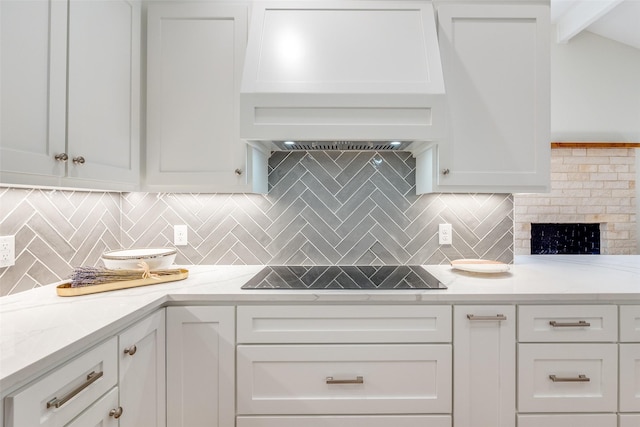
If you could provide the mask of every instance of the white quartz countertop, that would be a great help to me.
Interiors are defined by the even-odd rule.
[[[334,290],[241,290],[241,286],[264,266],[185,266],[190,272],[187,280],[124,290],[73,297],[58,297],[54,284],[18,294],[0,298],[0,390],[4,396],[73,355],[97,343],[163,306],[195,304],[225,305],[232,304],[333,304],[476,303],[624,303],[640,304],[640,256],[517,256],[508,273],[490,274],[470,273],[454,270],[448,265],[424,266],[448,287],[444,290],[400,290],[396,291]]]

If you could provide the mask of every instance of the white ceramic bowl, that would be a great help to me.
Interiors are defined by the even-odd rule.
[[[149,266],[150,270],[157,270],[170,268],[176,258],[177,250],[174,248],[141,248],[137,249],[127,249],[111,251],[103,253],[102,260],[107,269],[140,269],[141,267],[137,265],[142,261],[146,262]]]

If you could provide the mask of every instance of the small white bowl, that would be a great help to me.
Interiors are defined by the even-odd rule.
[[[138,249],[127,249],[111,251],[103,253],[102,260],[107,269],[130,269],[134,270],[142,268],[138,264],[143,261],[149,266],[150,270],[159,270],[169,268],[175,260],[177,252],[176,248],[142,248]]]

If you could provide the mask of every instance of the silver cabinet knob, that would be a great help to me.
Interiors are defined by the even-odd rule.
[[[447,167],[447,169],[443,169],[442,172],[443,175],[447,175],[451,172],[450,171]]]
[[[133,345],[123,351],[125,352],[124,353],[129,355],[132,356],[136,353],[137,349],[138,348],[134,345]]]
[[[72,160],[74,164],[78,165],[79,164],[84,164],[85,162],[85,158],[81,156],[77,156],[79,157],[74,157]]]
[[[66,162],[68,159],[68,155],[65,153],[59,153],[61,154],[57,154],[54,156],[55,160],[62,162]]]
[[[242,174],[242,170],[240,169],[235,169],[235,171],[234,171],[237,176],[241,176]]]
[[[121,407],[117,407],[119,408],[113,409],[109,412],[109,416],[110,416],[116,419],[120,418],[123,413],[123,408]]]

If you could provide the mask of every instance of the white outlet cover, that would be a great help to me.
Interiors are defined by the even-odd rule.
[[[451,224],[439,224],[439,244],[442,245],[451,245],[452,243],[452,228]]]
[[[9,267],[15,265],[15,236],[11,235],[12,236],[0,236],[0,268]]]
[[[184,246],[188,245],[188,229],[187,225],[175,225],[174,228],[174,245],[179,246]]]

